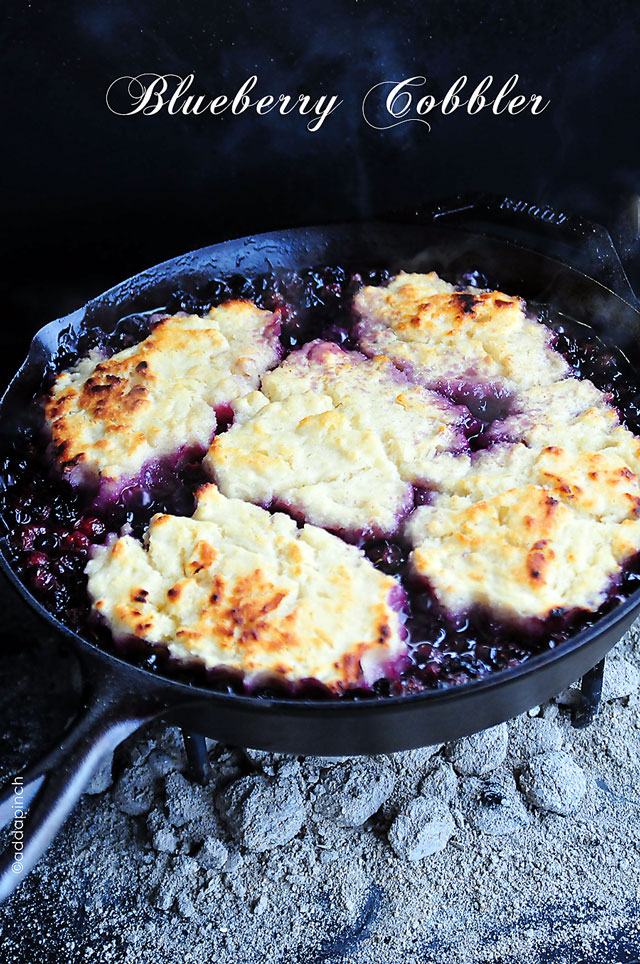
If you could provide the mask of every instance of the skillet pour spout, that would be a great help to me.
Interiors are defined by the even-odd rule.
[[[561,644],[508,669],[467,683],[410,695],[357,700],[294,700],[219,692],[155,673],[85,639],[46,610],[19,580],[12,567],[7,546],[0,543],[0,568],[26,603],[77,652],[85,671],[86,689],[83,712],[61,740],[44,758],[8,782],[0,794],[0,813],[5,825],[13,818],[17,786],[22,808],[30,810],[24,824],[20,869],[16,871],[13,847],[0,859],[0,898],[5,899],[39,858],[85,788],[98,764],[135,730],[156,719],[229,744],[294,754],[349,755],[387,753],[452,740],[497,724],[551,698],[594,667],[630,626],[640,607],[640,590]],[[548,304],[578,322],[593,325],[603,338],[624,351],[633,365],[640,365],[640,317],[617,257],[597,230],[558,214],[562,252],[577,249],[581,266],[593,269],[594,278],[565,263],[549,240],[551,219],[543,220],[528,206],[484,196],[413,213],[402,222],[374,222],[299,228],[228,241],[176,258],[129,279],[70,315],[50,323],[35,336],[27,359],[15,376],[0,403],[0,431],[5,445],[18,429],[26,407],[48,369],[81,338],[111,331],[119,318],[165,306],[176,288],[193,295],[212,279],[240,273],[251,276],[273,271],[298,271],[309,266],[339,264],[348,269],[364,264],[393,270],[436,271],[445,277],[458,277],[472,268],[486,276],[491,286]],[[589,261],[595,239],[604,246],[597,261]],[[597,271],[606,261],[610,270]]]

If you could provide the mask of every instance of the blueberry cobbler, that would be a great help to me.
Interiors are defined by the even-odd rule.
[[[270,696],[359,699],[410,693],[462,683],[511,666],[555,646],[614,606],[637,586],[640,545],[640,456],[634,381],[623,356],[611,351],[587,328],[530,308],[519,298],[492,290],[477,273],[455,286],[432,274],[322,270],[216,281],[198,298],[178,291],[166,309],[123,319],[111,335],[89,330],[73,350],[62,349],[4,466],[3,521],[15,569],[34,595],[72,629],[144,667],[220,690]]]

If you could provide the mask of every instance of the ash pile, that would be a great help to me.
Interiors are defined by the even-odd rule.
[[[574,751],[570,712],[580,699],[576,686],[554,700],[514,720],[451,743],[373,757],[295,757],[258,750],[229,748],[207,740],[210,772],[205,786],[191,780],[179,730],[156,730],[134,739],[95,775],[89,793],[104,795],[118,811],[136,822],[148,849],[158,857],[159,881],[147,894],[153,908],[193,916],[198,893],[209,887],[214,876],[240,874],[244,861],[277,849],[284,855],[303,846],[323,866],[340,859],[365,834],[382,850],[404,862],[424,862],[447,847],[459,851],[480,837],[511,838],[546,818],[579,816],[590,782],[589,766]],[[616,654],[606,661],[602,703],[625,705],[640,686],[638,666]],[[269,901],[263,893],[254,904],[256,914]]]

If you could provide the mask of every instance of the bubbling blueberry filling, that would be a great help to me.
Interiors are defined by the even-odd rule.
[[[84,572],[90,549],[121,532],[122,528],[140,539],[155,512],[188,516],[193,512],[195,490],[207,480],[201,464],[204,450],[189,448],[144,466],[137,476],[99,493],[90,486],[73,487],[51,471],[39,397],[50,388],[55,374],[96,348],[107,356],[143,340],[158,317],[180,311],[198,313],[231,298],[246,298],[278,315],[283,356],[316,339],[331,341],[349,351],[357,348],[351,304],[354,295],[364,284],[383,285],[392,274],[380,269],[352,271],[333,266],[248,279],[238,275],[213,280],[197,292],[175,291],[168,303],[154,311],[122,318],[111,334],[90,328],[77,340],[71,332],[61,338],[59,351],[43,375],[40,393],[5,453],[0,468],[2,534],[18,577],[47,610],[86,638],[148,670],[219,691],[275,698],[336,699],[335,693],[316,680],[259,679],[248,686],[241,672],[228,669],[207,670],[198,662],[187,663],[171,657],[166,648],[131,638],[117,642],[91,612]],[[384,540],[372,533],[356,541],[376,568],[399,579],[397,608],[406,611],[409,654],[370,687],[352,687],[341,694],[340,699],[365,699],[402,695],[461,684],[516,665],[535,654],[556,647],[581,628],[592,624],[640,586],[640,565],[636,556],[624,569],[620,581],[611,587],[606,604],[596,613],[554,611],[548,618],[511,626],[485,611],[474,611],[457,620],[443,612],[429,586],[408,576],[409,545],[402,539],[400,518],[396,535]],[[602,391],[610,393],[627,427],[640,432],[640,397],[631,367],[621,352],[604,344],[591,329],[541,307],[536,316],[554,332],[554,347],[565,356],[577,376],[590,379]],[[500,422],[517,409],[513,396],[499,384],[476,383],[471,375],[433,387],[449,399],[470,409],[461,431],[473,452],[501,442]],[[413,507],[428,505],[434,492],[430,487],[413,485]],[[230,405],[219,408],[217,434],[226,430],[234,419]],[[488,286],[485,278],[473,271],[458,279],[461,285]],[[340,534],[347,542],[355,539],[347,531]],[[286,506],[272,505],[270,511],[288,510]]]
[[[512,394],[502,383],[483,380],[474,380],[471,376],[464,379],[449,379],[437,380],[430,388],[444,395],[456,404],[465,405],[476,420],[487,425],[495,421],[505,418],[511,412]]]
[[[555,312],[546,305],[535,306],[537,318],[555,332],[555,349],[564,355],[577,377],[590,380],[601,391],[611,395],[613,403],[620,413],[623,423],[635,434],[640,434],[640,395],[631,364],[620,349],[607,344],[590,328]]]

